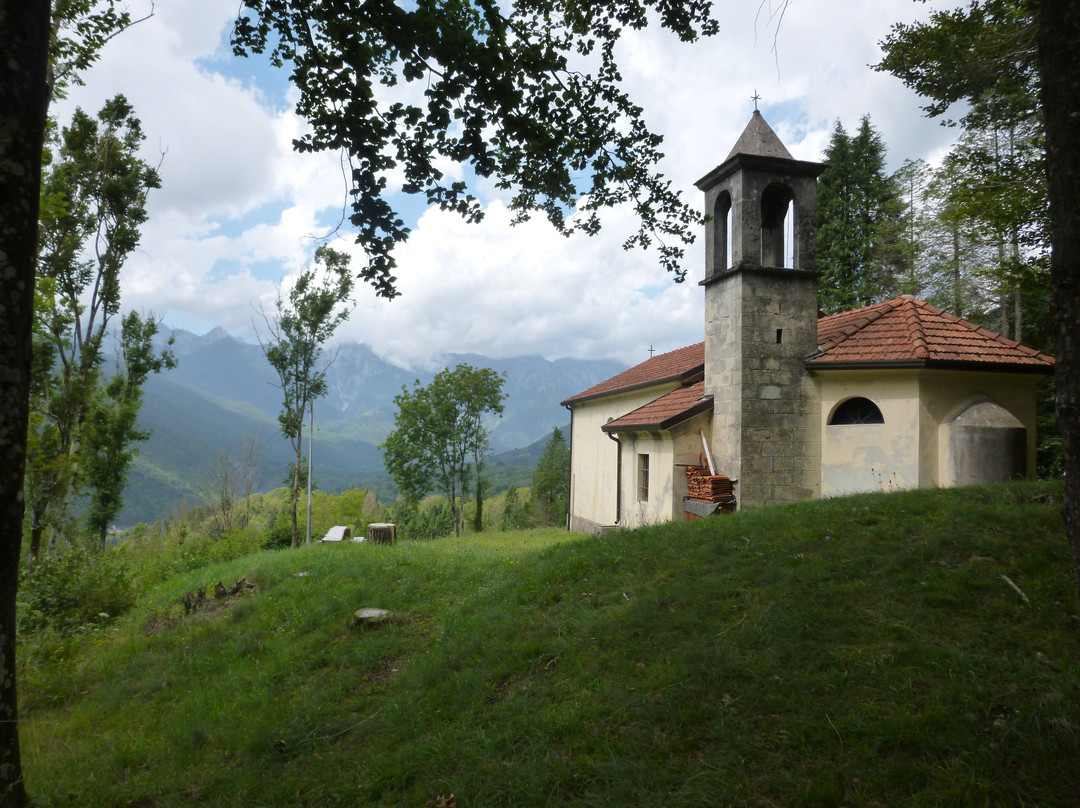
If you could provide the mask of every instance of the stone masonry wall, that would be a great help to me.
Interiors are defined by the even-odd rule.
[[[749,272],[743,283],[743,307],[742,458],[740,504],[744,507],[809,499],[819,496],[821,451],[819,398],[814,391],[814,383],[803,366],[803,359],[817,348],[817,291],[815,274],[788,270]]]
[[[819,496],[821,451],[819,396],[801,361],[817,348],[817,294],[815,273],[767,268],[732,272],[714,281],[706,294],[706,385],[714,400],[712,446],[718,472],[738,479],[737,492],[740,508],[750,508],[772,503],[804,500]]]

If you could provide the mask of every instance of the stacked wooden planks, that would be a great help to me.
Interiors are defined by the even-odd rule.
[[[687,466],[688,492],[689,498],[698,501],[712,503],[721,503],[727,505],[733,505],[735,501],[733,481],[725,475],[710,475],[705,467],[697,466]]]

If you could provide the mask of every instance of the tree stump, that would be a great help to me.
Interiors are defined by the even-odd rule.
[[[366,541],[374,543],[385,544],[392,544],[396,543],[396,525],[392,523],[371,523],[367,526],[366,535]]]

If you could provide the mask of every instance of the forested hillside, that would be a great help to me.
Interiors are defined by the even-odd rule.
[[[236,460],[256,447],[255,489],[263,492],[281,484],[289,464],[289,444],[281,437],[277,417],[281,403],[274,375],[259,346],[235,339],[219,328],[201,336],[173,330],[177,367],[148,380],[138,424],[150,432],[150,438],[140,445],[118,524],[125,527],[136,522],[150,522],[184,502],[194,506],[205,492],[216,460],[225,455]],[[393,397],[415,380],[430,381],[434,371],[402,369],[378,358],[365,345],[343,344],[327,370],[328,395],[316,403],[314,456],[316,486],[330,492],[353,486],[371,490],[388,499],[393,489],[377,447],[391,426],[395,412]],[[506,373],[505,389],[508,394],[504,416],[491,425],[492,462],[487,473],[497,491],[510,482],[527,486],[533,466],[555,427],[565,427],[569,415],[558,402],[624,369],[618,361],[548,360],[538,357],[495,359],[474,355],[447,355],[447,366],[462,361]]]

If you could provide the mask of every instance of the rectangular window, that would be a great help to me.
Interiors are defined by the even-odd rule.
[[[643,502],[647,502],[649,498],[649,454],[638,454],[638,499]]]

